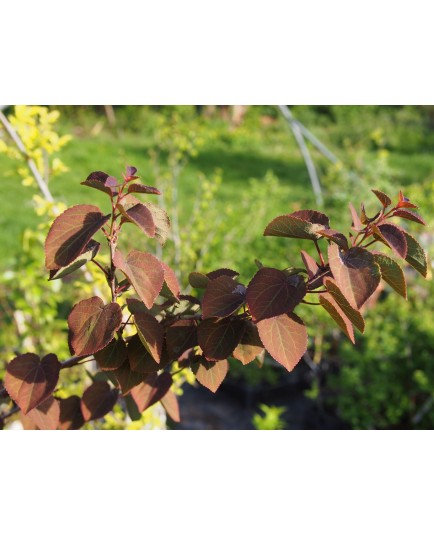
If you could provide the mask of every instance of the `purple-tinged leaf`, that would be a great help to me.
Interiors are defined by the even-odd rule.
[[[418,214],[410,210],[404,209],[398,209],[393,212],[393,216],[401,217],[401,218],[413,221],[418,223],[422,225],[426,225],[426,224],[422,217]]]
[[[300,210],[292,213],[289,215],[313,224],[317,224],[323,226],[327,228],[329,227],[329,218],[324,214],[320,212],[313,210]]]
[[[384,254],[374,251],[375,262],[379,265],[382,277],[395,291],[406,299],[407,297],[407,291],[405,277],[402,269],[396,261]]]
[[[101,191],[107,193],[111,198],[117,192],[118,184],[115,178],[110,176],[104,172],[100,171],[97,171],[90,174],[87,179],[83,182],[81,184]]]
[[[222,383],[227,374],[229,369],[229,365],[227,360],[214,362],[210,362],[203,358],[201,358],[197,363],[192,364],[192,370],[195,375],[198,382],[209,390],[215,394]]]
[[[173,391],[169,390],[161,399],[161,403],[167,414],[173,421],[179,423],[181,419],[180,418],[180,413],[178,399]]]
[[[211,280],[213,280],[222,276],[227,276],[233,278],[235,278],[240,275],[239,273],[231,269],[226,268],[222,268],[210,272],[205,275]]]
[[[200,323],[197,329],[198,342],[206,357],[206,359],[214,361],[228,358],[239,343],[243,334],[245,326],[243,320],[236,317],[228,317],[223,319],[215,318],[208,318]]]
[[[85,251],[88,244],[93,235],[109,220],[110,215],[104,216],[96,206],[90,205],[78,205],[70,208],[65,211],[55,219],[50,229],[45,242],[45,264],[47,269],[54,270],[70,265],[75,259]]]
[[[344,234],[332,229],[323,229],[325,230],[321,230],[317,233],[338,245],[343,249],[347,250],[349,247],[348,241]]]
[[[355,230],[360,231],[363,227],[362,223],[356,210],[352,203],[349,203],[350,212],[351,212],[352,222],[352,226]]]
[[[120,269],[129,280],[137,293],[148,309],[150,309],[159,295],[163,285],[164,279],[164,270],[159,260],[151,254],[142,252],[135,250],[131,251],[125,259],[120,251],[116,250],[113,261],[116,268]]]
[[[148,373],[156,372],[164,368],[173,360],[173,356],[163,348],[163,349],[160,361],[158,364],[143,344],[138,335],[134,335],[128,342],[127,348],[128,360],[133,371],[147,374]]]
[[[264,346],[270,355],[278,362],[289,371],[292,371],[306,351],[308,338],[306,328],[302,320],[294,314],[284,314],[279,316],[262,320],[257,324],[259,335]]]
[[[149,374],[138,372],[132,369],[128,360],[123,363],[121,367],[111,372],[106,373],[109,378],[121,391],[122,396],[126,396],[133,388],[145,380],[148,375]]]
[[[167,288],[168,292],[165,293],[168,294],[168,297],[172,296],[178,299],[181,291],[179,283],[175,273],[168,265],[160,261],[164,272],[164,284]],[[164,287],[163,290],[164,292]]]
[[[160,364],[164,337],[164,328],[152,315],[142,312],[138,312],[134,314],[134,322],[137,329],[137,332],[143,344],[156,362]]]
[[[89,299],[83,300],[74,306],[68,317],[69,337],[70,348],[72,353],[78,356],[86,356],[94,354],[108,345],[113,338],[115,333],[119,328],[122,322],[122,312],[120,306],[116,303],[104,304],[100,297],[95,296]]]
[[[407,246],[407,255],[405,258],[406,262],[408,263],[415,269],[424,277],[426,278],[428,271],[428,262],[426,253],[417,240],[411,235],[405,231],[403,231],[406,240]]]
[[[160,375],[154,374],[149,375],[144,381],[131,390],[131,396],[136,404],[139,411],[142,412],[162,399],[168,392],[173,382],[170,373],[165,372]]]
[[[4,380],[6,389],[10,397],[19,407],[25,415],[34,408],[46,400],[53,392],[58,382],[60,369],[60,364],[57,358],[54,354],[49,354],[41,359],[36,354],[30,353],[16,356],[6,367],[6,372]]]
[[[263,268],[258,271],[249,284],[247,290],[246,298],[253,320],[257,322],[266,318],[274,317],[292,311],[302,300],[306,293],[306,286],[302,277],[297,275],[289,276],[283,271],[272,268]]]
[[[164,245],[169,235],[170,231],[170,220],[166,212],[161,208],[152,203],[144,202],[143,204],[148,208],[152,215],[155,227],[155,237],[158,242],[162,245]]]
[[[135,224],[148,236],[152,238],[155,236],[156,229],[153,217],[151,212],[143,203],[138,203],[127,209],[121,204],[117,205],[119,210],[123,216],[123,221],[128,221]]]
[[[316,223],[311,223],[303,219],[288,214],[276,218],[269,223],[264,232],[264,236],[273,236],[306,239],[317,241],[320,237],[317,231],[325,229],[324,225]]]
[[[372,189],[371,191],[373,192],[382,204],[384,208],[387,208],[392,202],[390,197],[386,194],[378,190]]]
[[[310,279],[316,276],[319,271],[319,266],[315,260],[306,252],[303,249],[301,252],[301,257],[304,264],[306,268],[309,278]]]
[[[92,420],[99,419],[103,417],[112,410],[118,398],[118,390],[112,390],[109,384],[104,381],[96,381],[84,391],[81,401],[81,409],[83,417],[86,422]]]
[[[246,287],[236,282],[229,275],[222,275],[210,281],[205,291],[202,303],[203,318],[218,317],[224,317],[229,316],[237,311],[245,301],[246,293]]]
[[[341,309],[338,304],[330,294],[326,293],[320,295],[319,300],[322,307],[326,310],[336,323],[339,327],[346,335],[350,339],[353,344],[355,344],[355,340],[353,326],[351,322]]]
[[[60,414],[60,406],[58,400],[50,396],[49,398],[27,413],[24,419],[28,419],[40,430],[56,430],[59,424]]]
[[[337,285],[352,307],[359,309],[374,292],[381,280],[381,275],[379,267],[375,262],[374,256],[368,251],[360,247],[354,247],[343,253],[341,252],[336,244],[330,244],[328,250],[329,263],[332,273]]]
[[[384,223],[373,227],[374,235],[378,238],[388,246],[399,256],[405,259],[407,252],[407,243],[402,229],[395,225],[388,223]]]
[[[233,357],[240,361],[244,365],[246,365],[254,360],[263,350],[263,345],[259,335],[257,326],[249,321],[245,321],[245,327],[243,335],[240,342],[234,350],[233,353]]]
[[[154,187],[150,186],[148,186],[136,183],[133,183],[128,186],[128,193],[140,193],[157,195],[161,195],[161,191]]]
[[[100,243],[93,240],[90,240],[85,249],[78,257],[67,266],[54,270],[50,270],[49,280],[53,280],[62,278],[72,273],[90,261],[96,256],[100,249]]]
[[[412,208],[416,209],[419,207],[418,206],[410,202],[410,200],[402,194],[401,190],[399,193],[399,198],[397,206],[397,208]]]
[[[114,339],[104,348],[98,352],[94,354],[99,367],[102,371],[106,371],[115,370],[122,366],[122,365],[127,358],[127,347],[125,341],[121,338],[119,339]]]
[[[62,430],[77,430],[81,428],[84,424],[84,420],[83,415],[81,409],[81,400],[78,396],[74,395],[64,399],[59,399],[60,409],[60,416],[58,428]]]
[[[197,334],[197,328],[195,320],[184,319],[186,320],[180,320],[166,328],[166,341],[168,354],[174,359],[176,359],[182,355],[186,351],[198,345]]]
[[[356,309],[352,307],[339,288],[336,283],[333,279],[329,277],[324,277],[324,284],[327,290],[330,295],[336,302],[345,315],[362,334],[365,329],[365,322],[360,312]]]

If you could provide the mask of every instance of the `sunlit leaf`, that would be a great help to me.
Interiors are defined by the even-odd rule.
[[[179,298],[180,293],[181,291],[179,283],[175,273],[168,265],[160,261],[164,272],[164,285],[169,291],[166,295],[170,295]],[[163,295],[164,286],[162,293]]]
[[[143,344],[152,356],[154,360],[158,363],[160,362],[164,337],[164,328],[152,315],[142,312],[137,312],[134,316],[134,322],[137,329],[137,332]]]
[[[211,362],[203,358],[201,358],[198,362],[192,365],[192,369],[199,383],[214,393],[217,391],[227,374],[229,369],[229,365],[227,360]]]
[[[425,277],[427,276],[428,268],[428,262],[426,253],[417,240],[411,235],[405,231],[403,231],[407,244],[407,255],[405,259],[408,263],[422,275]]]
[[[398,209],[393,212],[393,216],[401,217],[401,218],[416,222],[423,225],[427,225],[426,224],[422,217],[418,214],[410,210],[404,209]]]
[[[149,375],[144,381],[131,390],[131,396],[136,404],[140,412],[142,412],[163,398],[169,390],[173,382],[170,374],[166,372],[159,375],[155,374]]]
[[[310,223],[310,222],[292,215],[283,215],[276,218],[269,223],[264,232],[264,236],[273,236],[295,238],[314,240],[318,240],[320,236],[317,231],[325,229],[324,225],[316,223]]]
[[[178,400],[175,394],[171,389],[161,398],[161,402],[166,412],[169,416],[174,422],[180,422],[180,413]]]
[[[405,259],[407,252],[407,243],[402,229],[395,225],[388,223],[384,223],[373,227],[374,231],[374,235],[391,248],[396,254]]]
[[[240,275],[239,273],[231,269],[225,268],[222,268],[215,270],[208,273],[205,275],[211,280],[213,280],[220,277],[224,275],[229,277],[234,278]]]
[[[390,197],[384,193],[378,190],[372,189],[371,191],[375,194],[378,199],[379,199],[383,206],[385,208],[391,204],[392,202]]]
[[[102,191],[106,193],[111,197],[117,192],[118,184],[115,178],[110,176],[106,173],[101,171],[95,171],[90,174],[85,181],[80,184]]]
[[[56,430],[59,424],[60,414],[60,406],[58,400],[50,396],[49,398],[27,413],[26,418],[30,420],[35,426],[41,430]]]
[[[152,213],[150,211],[143,203],[138,203],[127,209],[122,206],[122,204],[118,204],[119,210],[124,217],[124,220],[131,222],[135,224],[148,236],[152,238],[155,236],[156,229]]]
[[[148,194],[161,195],[161,191],[154,187],[136,183],[133,183],[128,185],[128,193],[143,193]]]
[[[49,280],[59,279],[64,277],[72,273],[90,261],[96,256],[99,251],[100,247],[100,243],[93,240],[90,240],[85,249],[78,257],[67,266],[54,270],[50,270]]]
[[[259,335],[257,326],[249,321],[245,321],[245,327],[243,335],[239,343],[233,352],[233,357],[240,361],[245,365],[253,361],[263,350],[263,345]]]
[[[326,293],[320,295],[319,299],[322,306],[329,314],[340,328],[347,336],[354,345],[355,343],[354,332],[352,323],[344,313],[338,304],[330,294]]]
[[[170,231],[170,220],[166,212],[161,208],[151,203],[145,202],[143,204],[148,208],[152,215],[155,227],[155,237],[160,244],[164,245],[169,235]]]
[[[403,271],[399,264],[391,258],[386,255],[377,252],[373,252],[375,258],[375,262],[379,265],[381,273],[382,278],[399,294],[405,298],[407,297],[407,292],[406,283]]]
[[[340,308],[358,330],[363,333],[365,329],[365,322],[361,314],[357,309],[352,307],[339,288],[336,283],[333,279],[329,277],[324,277],[324,284],[328,292],[333,298],[337,303]]]
[[[331,229],[324,229],[324,230],[317,231],[320,235],[335,243],[345,250],[347,250],[349,246],[347,238],[341,233],[335,230]]]

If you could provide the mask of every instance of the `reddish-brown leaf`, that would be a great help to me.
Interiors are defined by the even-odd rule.
[[[427,225],[426,224],[422,217],[418,214],[410,210],[404,209],[398,209],[393,212],[393,216],[401,217],[401,218],[413,221],[423,225]]]
[[[264,346],[268,352],[272,357],[289,371],[292,371],[306,351],[308,338],[306,328],[303,322],[299,317],[293,314],[285,314],[272,318],[262,320],[257,324],[259,335]]]
[[[352,203],[349,203],[349,206],[352,218],[352,226],[355,230],[359,230],[363,228],[363,226],[361,222],[358,214],[355,208]]]
[[[134,315],[134,322],[137,329],[137,332],[143,344],[156,362],[160,364],[164,337],[164,328],[152,315],[142,312],[136,312]]]
[[[81,409],[83,417],[86,422],[92,420],[101,418],[112,410],[118,398],[118,390],[112,390],[107,382],[103,381],[95,381],[92,385],[87,388],[83,394],[81,401]]]
[[[119,210],[125,219],[122,221],[129,221],[135,224],[148,236],[154,238],[156,229],[153,217],[151,212],[143,203],[138,203],[127,209],[122,206],[122,204],[118,204]]]
[[[426,277],[428,272],[428,262],[426,253],[417,240],[411,235],[405,231],[403,231],[407,244],[407,255],[405,260],[424,277]]]
[[[128,193],[143,193],[148,194],[161,195],[161,191],[154,187],[136,183],[135,183],[128,185]]]
[[[50,396],[49,398],[27,413],[25,418],[30,420],[39,430],[56,430],[59,424],[60,414],[60,406],[58,400]]]
[[[354,247],[343,253],[341,252],[336,244],[330,244],[328,250],[329,262],[332,273],[337,285],[345,297],[353,308],[360,308],[373,293],[377,287],[381,279],[381,275],[379,267],[375,262],[374,256],[368,251],[359,247]]]
[[[253,361],[263,350],[263,345],[259,335],[257,326],[249,321],[245,321],[245,329],[240,342],[234,350],[233,353],[233,357],[240,361],[245,365]]]
[[[356,309],[352,307],[339,288],[336,283],[333,279],[329,277],[324,277],[324,284],[326,287],[328,292],[338,304],[340,308],[343,312],[360,332],[363,333],[365,328],[365,322],[360,312]]]
[[[205,355],[208,360],[220,360],[228,358],[239,343],[243,334],[245,326],[243,320],[236,317],[228,317],[223,319],[215,318],[209,318],[201,322],[197,329],[198,342]]]
[[[386,255],[378,252],[373,252],[376,262],[380,268],[382,278],[399,294],[405,298],[407,297],[407,292],[406,283],[403,271],[401,267],[391,258]]]
[[[83,300],[74,306],[68,317],[69,335],[69,341],[72,352],[79,356],[84,356],[91,355],[106,347],[110,343],[121,324],[122,320],[122,312],[120,306],[116,303],[104,304],[100,297],[95,296],[89,299]]]
[[[125,259],[119,250],[116,250],[113,261],[115,266],[122,271],[129,280],[139,296],[149,310],[152,307],[162,288],[164,280],[164,270],[159,260],[151,254],[134,250],[129,253]]]
[[[147,373],[156,372],[169,364],[174,358],[163,348],[160,363],[157,363],[143,344],[138,335],[134,335],[128,342],[127,348],[128,358],[131,368],[134,372]]]
[[[307,239],[317,241],[320,237],[317,231],[325,229],[324,224],[313,223],[290,214],[286,215],[283,215],[276,218],[269,223],[264,232],[264,236],[273,236],[294,238]]]
[[[383,206],[385,208],[391,204],[392,202],[390,197],[384,193],[378,190],[372,189],[371,191],[375,194],[378,199],[379,199]]]
[[[304,264],[306,268],[309,278],[310,279],[314,277],[319,271],[319,267],[316,261],[306,252],[302,250],[301,253],[301,257]]]
[[[163,398],[169,390],[173,382],[170,374],[164,371],[161,375],[153,374],[149,375],[144,381],[131,390],[131,396],[136,404],[139,411],[142,412]]]
[[[271,268],[263,268],[258,271],[249,284],[247,290],[246,298],[253,320],[257,322],[266,318],[270,318],[293,310],[301,301],[306,293],[306,287],[303,278],[297,275],[289,276],[286,272]]]
[[[83,415],[81,409],[81,401],[79,397],[75,395],[73,395],[65,399],[59,399],[60,407],[60,420],[58,428],[64,430],[77,430],[81,428],[84,424],[84,420]]]
[[[301,210],[293,212],[289,216],[295,217],[313,224],[317,224],[323,226],[327,228],[329,227],[329,218],[324,214],[320,212],[313,210]]]
[[[226,317],[236,312],[245,301],[246,292],[246,288],[242,285],[233,280],[229,275],[222,275],[210,281],[205,291],[202,303],[203,318],[216,317]]]
[[[152,215],[155,227],[155,237],[158,242],[163,246],[166,241],[170,232],[170,220],[167,214],[164,210],[157,206],[152,203],[144,202],[143,204],[149,209]]]
[[[221,385],[229,370],[229,365],[227,360],[211,362],[206,360],[205,358],[201,358],[198,362],[192,365],[192,370],[195,375],[198,382],[212,392],[215,393]]]
[[[180,293],[181,291],[179,283],[175,273],[168,265],[161,261],[160,260],[164,273],[164,283],[169,291],[169,295],[179,298]]]
[[[198,345],[197,336],[197,327],[194,320],[185,319],[177,321],[166,329],[166,341],[168,354],[174,359],[176,359],[182,355],[186,351]]]
[[[398,255],[402,258],[406,259],[405,258],[407,254],[407,243],[402,229],[395,225],[388,223],[384,223],[373,227],[374,231],[374,235],[378,237],[387,245]]]
[[[236,277],[240,275],[239,273],[231,269],[226,268],[222,268],[210,272],[205,275],[211,280],[213,280],[222,276],[228,276],[232,278]]]
[[[347,336],[354,345],[355,341],[353,326],[351,322],[341,309],[338,304],[334,299],[329,293],[324,293],[326,294],[321,294],[319,299],[322,306],[326,310],[336,323],[339,327]]]
[[[50,270],[49,280],[59,279],[64,277],[72,273],[90,261],[96,256],[99,251],[101,244],[91,239],[87,245],[82,253],[71,263],[66,266],[59,269],[54,270]]]
[[[331,229],[324,229],[324,230],[317,231],[320,235],[335,243],[345,250],[347,250],[349,246],[347,238],[341,233],[335,230]]]
[[[118,184],[115,178],[110,176],[106,173],[101,171],[95,171],[89,175],[85,181],[80,184],[102,191],[106,193],[111,197],[117,192]]]
[[[399,198],[397,206],[399,208],[412,208],[416,209],[419,207],[418,206],[410,202],[410,200],[402,194],[401,190],[399,193]]]
[[[36,354],[30,353],[16,356],[6,367],[6,372],[4,381],[6,390],[11,398],[19,407],[24,415],[46,400],[53,392],[58,382],[60,369],[60,364],[57,358],[54,354],[49,354],[41,359]]]
[[[178,399],[173,391],[169,390],[161,399],[161,403],[163,406],[167,414],[175,422],[180,422],[180,413]]]
[[[54,270],[70,265],[79,255],[84,252],[88,243],[92,237],[109,219],[110,215],[104,216],[96,206],[88,205],[77,205],[68,209],[56,218],[50,229],[45,242],[45,264],[47,269]]]
[[[119,368],[124,362],[127,358],[127,347],[125,341],[121,338],[119,339],[113,339],[105,348],[94,354],[97,362],[101,370],[106,371],[115,370]]]
[[[131,367],[129,361],[125,361],[121,367],[111,372],[106,373],[116,386],[121,390],[122,396],[126,395],[136,386],[145,380],[147,376],[147,374],[135,371]]]

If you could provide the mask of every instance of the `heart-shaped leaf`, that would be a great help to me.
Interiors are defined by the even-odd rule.
[[[289,371],[292,371],[306,351],[308,339],[306,327],[303,322],[299,317],[293,314],[285,314],[272,318],[262,320],[257,324],[259,335],[264,346],[272,357]]]
[[[249,284],[247,289],[246,298],[253,320],[257,322],[266,318],[274,317],[293,310],[301,301],[306,293],[306,287],[303,278],[298,275],[289,276],[283,271],[272,268],[263,268],[258,271]]]
[[[122,320],[122,312],[120,306],[116,303],[111,303],[105,306],[100,297],[95,296],[89,299],[83,300],[74,306],[68,318],[69,334],[69,343],[73,353],[78,356],[84,356],[91,355],[106,347],[110,343],[121,324]]]
[[[405,259],[407,252],[407,243],[402,229],[392,224],[388,223],[384,223],[373,227],[374,231],[374,235],[379,238],[395,252],[396,254]]]
[[[121,270],[129,280],[137,293],[148,309],[152,307],[162,288],[164,280],[164,270],[159,260],[151,254],[134,250],[130,252],[125,259],[118,249],[114,256],[113,260],[115,267]]]
[[[121,367],[127,358],[127,347],[125,341],[121,338],[119,339],[114,339],[104,348],[98,352],[94,354],[99,367],[102,371],[106,371],[115,370]]]
[[[169,390],[173,382],[172,377],[169,373],[165,372],[160,375],[154,374],[149,375],[143,382],[132,389],[131,396],[136,404],[139,411],[142,412],[163,398]]]
[[[236,312],[245,301],[246,292],[246,288],[242,285],[233,280],[230,276],[224,275],[211,280],[207,286],[202,303],[203,318],[216,317],[226,317]]]
[[[92,237],[109,219],[110,215],[104,216],[96,206],[88,205],[77,205],[68,209],[56,218],[50,229],[45,242],[45,260],[46,268],[50,270],[55,270],[70,265],[80,254],[84,252],[88,243]]]
[[[60,421],[60,408],[59,401],[51,396],[49,398],[30,411],[28,413],[25,418],[30,420],[39,430],[56,430]]]
[[[375,194],[378,199],[379,199],[383,206],[385,208],[391,204],[392,202],[390,197],[384,193],[378,190],[372,189],[371,191]]]
[[[180,413],[178,399],[173,391],[169,390],[161,399],[161,403],[163,406],[166,412],[169,416],[174,422],[180,422]]]
[[[84,424],[84,420],[83,415],[81,409],[81,401],[79,397],[75,395],[73,395],[65,399],[59,399],[60,409],[60,416],[58,428],[62,430],[77,430],[81,428]]]
[[[137,329],[137,332],[143,344],[156,362],[160,364],[164,337],[164,328],[152,315],[142,312],[137,312],[134,316],[134,322]]]
[[[375,258],[375,262],[379,265],[381,273],[382,278],[399,294],[405,298],[407,297],[407,292],[406,283],[403,271],[401,267],[391,258],[381,253],[377,252],[373,252]]]
[[[403,230],[407,244],[407,255],[405,260],[424,277],[428,276],[427,275],[428,269],[428,263],[427,256],[424,250],[416,239],[411,235],[404,231]]]
[[[154,187],[136,183],[132,183],[134,184],[129,184],[128,189],[128,193],[143,193],[148,194],[161,195],[161,191]]]
[[[182,355],[186,351],[198,345],[197,336],[197,327],[194,320],[185,319],[177,321],[166,329],[166,341],[168,354],[174,359],[176,359]]]
[[[123,396],[127,395],[133,388],[145,380],[148,374],[141,373],[131,369],[129,361],[125,361],[122,366],[114,371],[106,373],[116,386],[120,389]]]
[[[19,407],[25,415],[34,408],[46,400],[53,392],[57,384],[61,365],[57,358],[54,354],[49,354],[41,359],[36,354],[30,353],[16,356],[6,367],[6,372],[4,381],[6,390],[11,398]]]
[[[245,321],[245,327],[243,335],[240,342],[234,350],[233,353],[233,357],[240,361],[245,365],[253,361],[263,350],[263,345],[259,335],[257,326],[249,321]]]
[[[124,217],[124,220],[131,222],[135,224],[148,236],[152,238],[155,236],[155,226],[153,217],[151,212],[143,203],[138,203],[127,209],[122,206],[122,204],[118,204],[119,210]]]
[[[50,270],[49,280],[59,279],[64,277],[72,273],[90,261],[96,256],[99,251],[100,247],[100,243],[93,240],[90,240],[85,249],[74,261],[67,266],[61,268],[56,270]]]
[[[227,360],[211,362],[206,360],[205,358],[201,358],[198,362],[192,365],[192,370],[195,375],[198,382],[209,390],[215,394],[222,383],[227,374],[229,369],[229,365]]]
[[[336,244],[330,244],[328,250],[329,264],[336,283],[343,294],[353,308],[360,308],[373,293],[377,287],[381,279],[380,267],[375,263],[375,259],[372,253],[360,247],[354,247],[345,252],[341,252]]]
[[[118,390],[112,390],[107,382],[103,381],[96,381],[84,391],[81,401],[81,409],[85,422],[92,420],[99,419],[103,417],[112,410],[118,398]]]
[[[243,320],[235,317],[222,318],[224,319],[214,318],[209,318],[201,322],[197,329],[198,342],[205,355],[208,360],[220,360],[225,359],[231,355],[233,351],[239,343],[243,334],[245,326]]]
[[[327,293],[320,295],[319,299],[320,303],[333,319],[339,327],[347,336],[354,345],[355,341],[353,326],[351,322],[345,314],[331,295]]]
[[[106,173],[101,171],[95,171],[89,175],[85,181],[80,184],[102,191],[106,193],[111,197],[117,192],[118,184],[115,178],[110,176]]]
[[[362,334],[365,329],[365,322],[360,312],[356,309],[352,307],[339,288],[336,283],[333,279],[329,277],[324,277],[324,284],[328,292],[333,298],[336,302],[345,315]]]

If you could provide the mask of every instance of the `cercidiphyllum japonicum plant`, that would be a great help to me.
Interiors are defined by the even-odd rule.
[[[87,421],[101,418],[112,410],[119,396],[123,398],[130,414],[138,414],[159,401],[174,420],[180,419],[177,399],[171,388],[174,374],[188,366],[202,385],[216,393],[228,371],[228,358],[232,356],[244,364],[263,360],[265,351],[290,372],[306,352],[308,340],[307,331],[302,319],[293,311],[302,304],[322,306],[354,344],[354,327],[363,333],[365,324],[360,309],[374,292],[382,279],[401,295],[406,298],[406,285],[402,267],[385,252],[367,250],[375,244],[385,246],[423,275],[427,275],[427,257],[421,246],[405,229],[390,221],[398,218],[424,224],[422,218],[413,210],[418,208],[400,193],[396,204],[384,193],[373,190],[382,207],[373,217],[368,217],[362,204],[360,216],[351,204],[352,226],[348,236],[331,228],[327,215],[314,210],[302,210],[278,217],[266,227],[264,235],[302,239],[313,242],[318,256],[317,261],[307,252],[301,251],[302,267],[281,270],[261,265],[247,287],[238,280],[239,274],[227,267],[205,274],[194,272],[189,276],[190,285],[202,291],[202,298],[182,294],[176,277],[171,268],[151,254],[134,249],[127,252],[118,248],[118,238],[129,223],[137,225],[146,235],[163,243],[168,236],[170,223],[167,214],[155,204],[140,201],[134,194],[161,194],[157,189],[139,183],[136,168],[128,167],[121,182],[101,171],[93,172],[82,184],[99,190],[111,199],[111,213],[105,214],[95,205],[76,205],[56,217],[45,242],[46,266],[52,279],[65,276],[87,262],[93,262],[103,273],[110,290],[111,301],[105,304],[99,296],[88,297],[74,306],[68,318],[70,358],[61,362],[53,353],[43,357],[30,353],[16,356],[6,367],[4,396],[7,392],[13,404],[7,416],[19,411],[37,428],[62,429],[80,428]],[[88,362],[92,355],[101,371],[82,395],[61,399],[55,393],[61,370]],[[101,244],[92,238],[99,230],[106,238],[109,254],[109,263],[106,267],[97,260]]]

